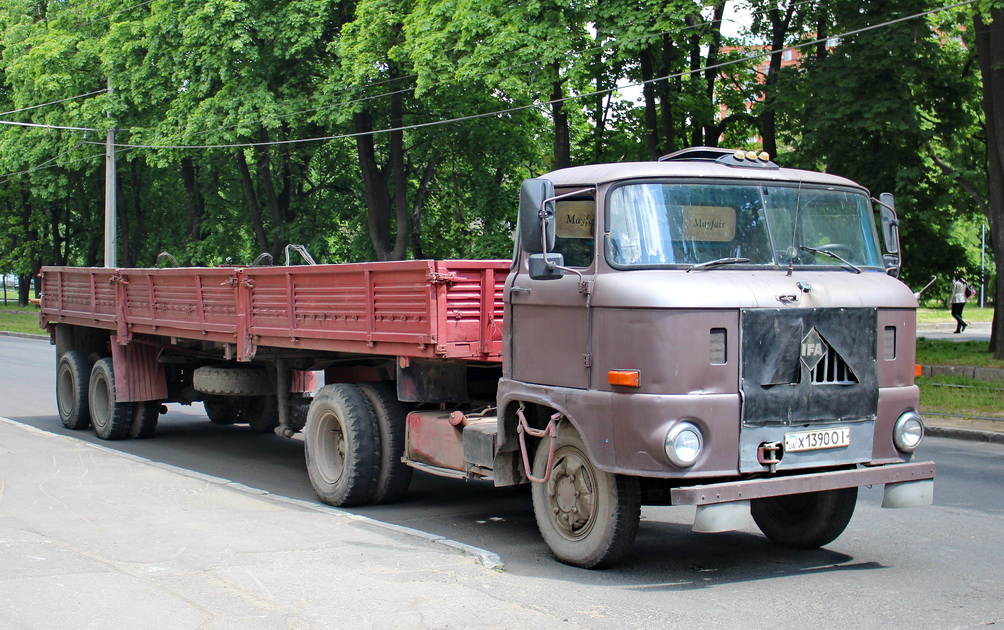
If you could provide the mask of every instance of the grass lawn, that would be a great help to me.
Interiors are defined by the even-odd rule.
[[[0,330],[21,333],[25,333],[39,335],[47,335],[47,333],[39,327],[39,318],[37,312],[21,311],[17,311],[6,309],[0,309]]]
[[[0,300],[0,331],[5,331],[38,335],[48,335],[45,331],[39,328],[39,314],[36,306],[22,307],[17,306],[17,297],[9,292],[7,305]]]
[[[925,365],[972,365],[980,367],[991,367],[1004,368],[1004,361],[996,360],[988,350],[988,343],[984,341],[964,341],[938,340],[922,338],[916,341],[917,355],[916,362]]]
[[[950,310],[947,308],[919,308],[917,312],[917,320],[918,324],[927,324],[946,323],[955,324],[955,320],[951,316]],[[972,304],[968,304],[964,310],[963,314],[963,318],[967,323],[976,322],[992,322],[993,308],[980,308]]]
[[[983,382],[961,377],[937,376],[939,377],[918,377],[916,381],[921,390],[921,412],[935,412],[964,417],[981,417],[1004,418],[1004,382]]]

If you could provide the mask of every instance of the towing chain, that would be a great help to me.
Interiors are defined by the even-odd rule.
[[[524,412],[524,405],[521,401],[516,413],[520,422],[517,428],[519,436],[520,448],[526,476],[533,483],[545,483],[550,480],[555,450],[555,446],[559,423],[564,416],[560,413],[556,413],[551,416],[548,425],[543,429],[535,429],[528,424]],[[538,438],[550,437],[548,458],[543,478],[538,478],[533,475],[527,452],[525,434]]]

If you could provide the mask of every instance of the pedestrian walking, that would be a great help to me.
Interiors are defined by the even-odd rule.
[[[962,317],[964,308],[967,301],[975,292],[964,278],[956,277],[953,281],[952,287],[951,306],[951,312],[952,316],[957,322],[956,334],[963,332],[968,326]]]

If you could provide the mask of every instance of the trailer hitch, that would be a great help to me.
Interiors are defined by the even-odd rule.
[[[556,413],[551,416],[548,425],[543,429],[535,429],[530,426],[524,415],[524,407],[521,402],[516,412],[520,422],[517,428],[519,436],[520,447],[525,473],[530,481],[536,483],[546,483],[551,476],[558,426],[563,417],[562,413]],[[532,468],[528,456],[525,439],[525,434],[538,438],[549,437],[549,451],[544,476],[539,479],[532,474]]]

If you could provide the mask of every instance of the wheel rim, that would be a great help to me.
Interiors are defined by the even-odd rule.
[[[74,403],[74,393],[75,387],[72,373],[67,366],[63,365],[59,371],[58,375],[57,402],[61,416],[67,419],[73,411]]]
[[[580,540],[589,534],[596,520],[596,505],[595,482],[591,466],[586,456],[577,449],[565,447],[558,450],[547,486],[548,509],[556,530],[564,537],[570,540]]]
[[[326,484],[337,484],[344,472],[346,445],[344,430],[340,421],[334,413],[327,412],[319,420],[317,424],[315,443],[319,445],[319,452],[315,454],[318,471]]]

